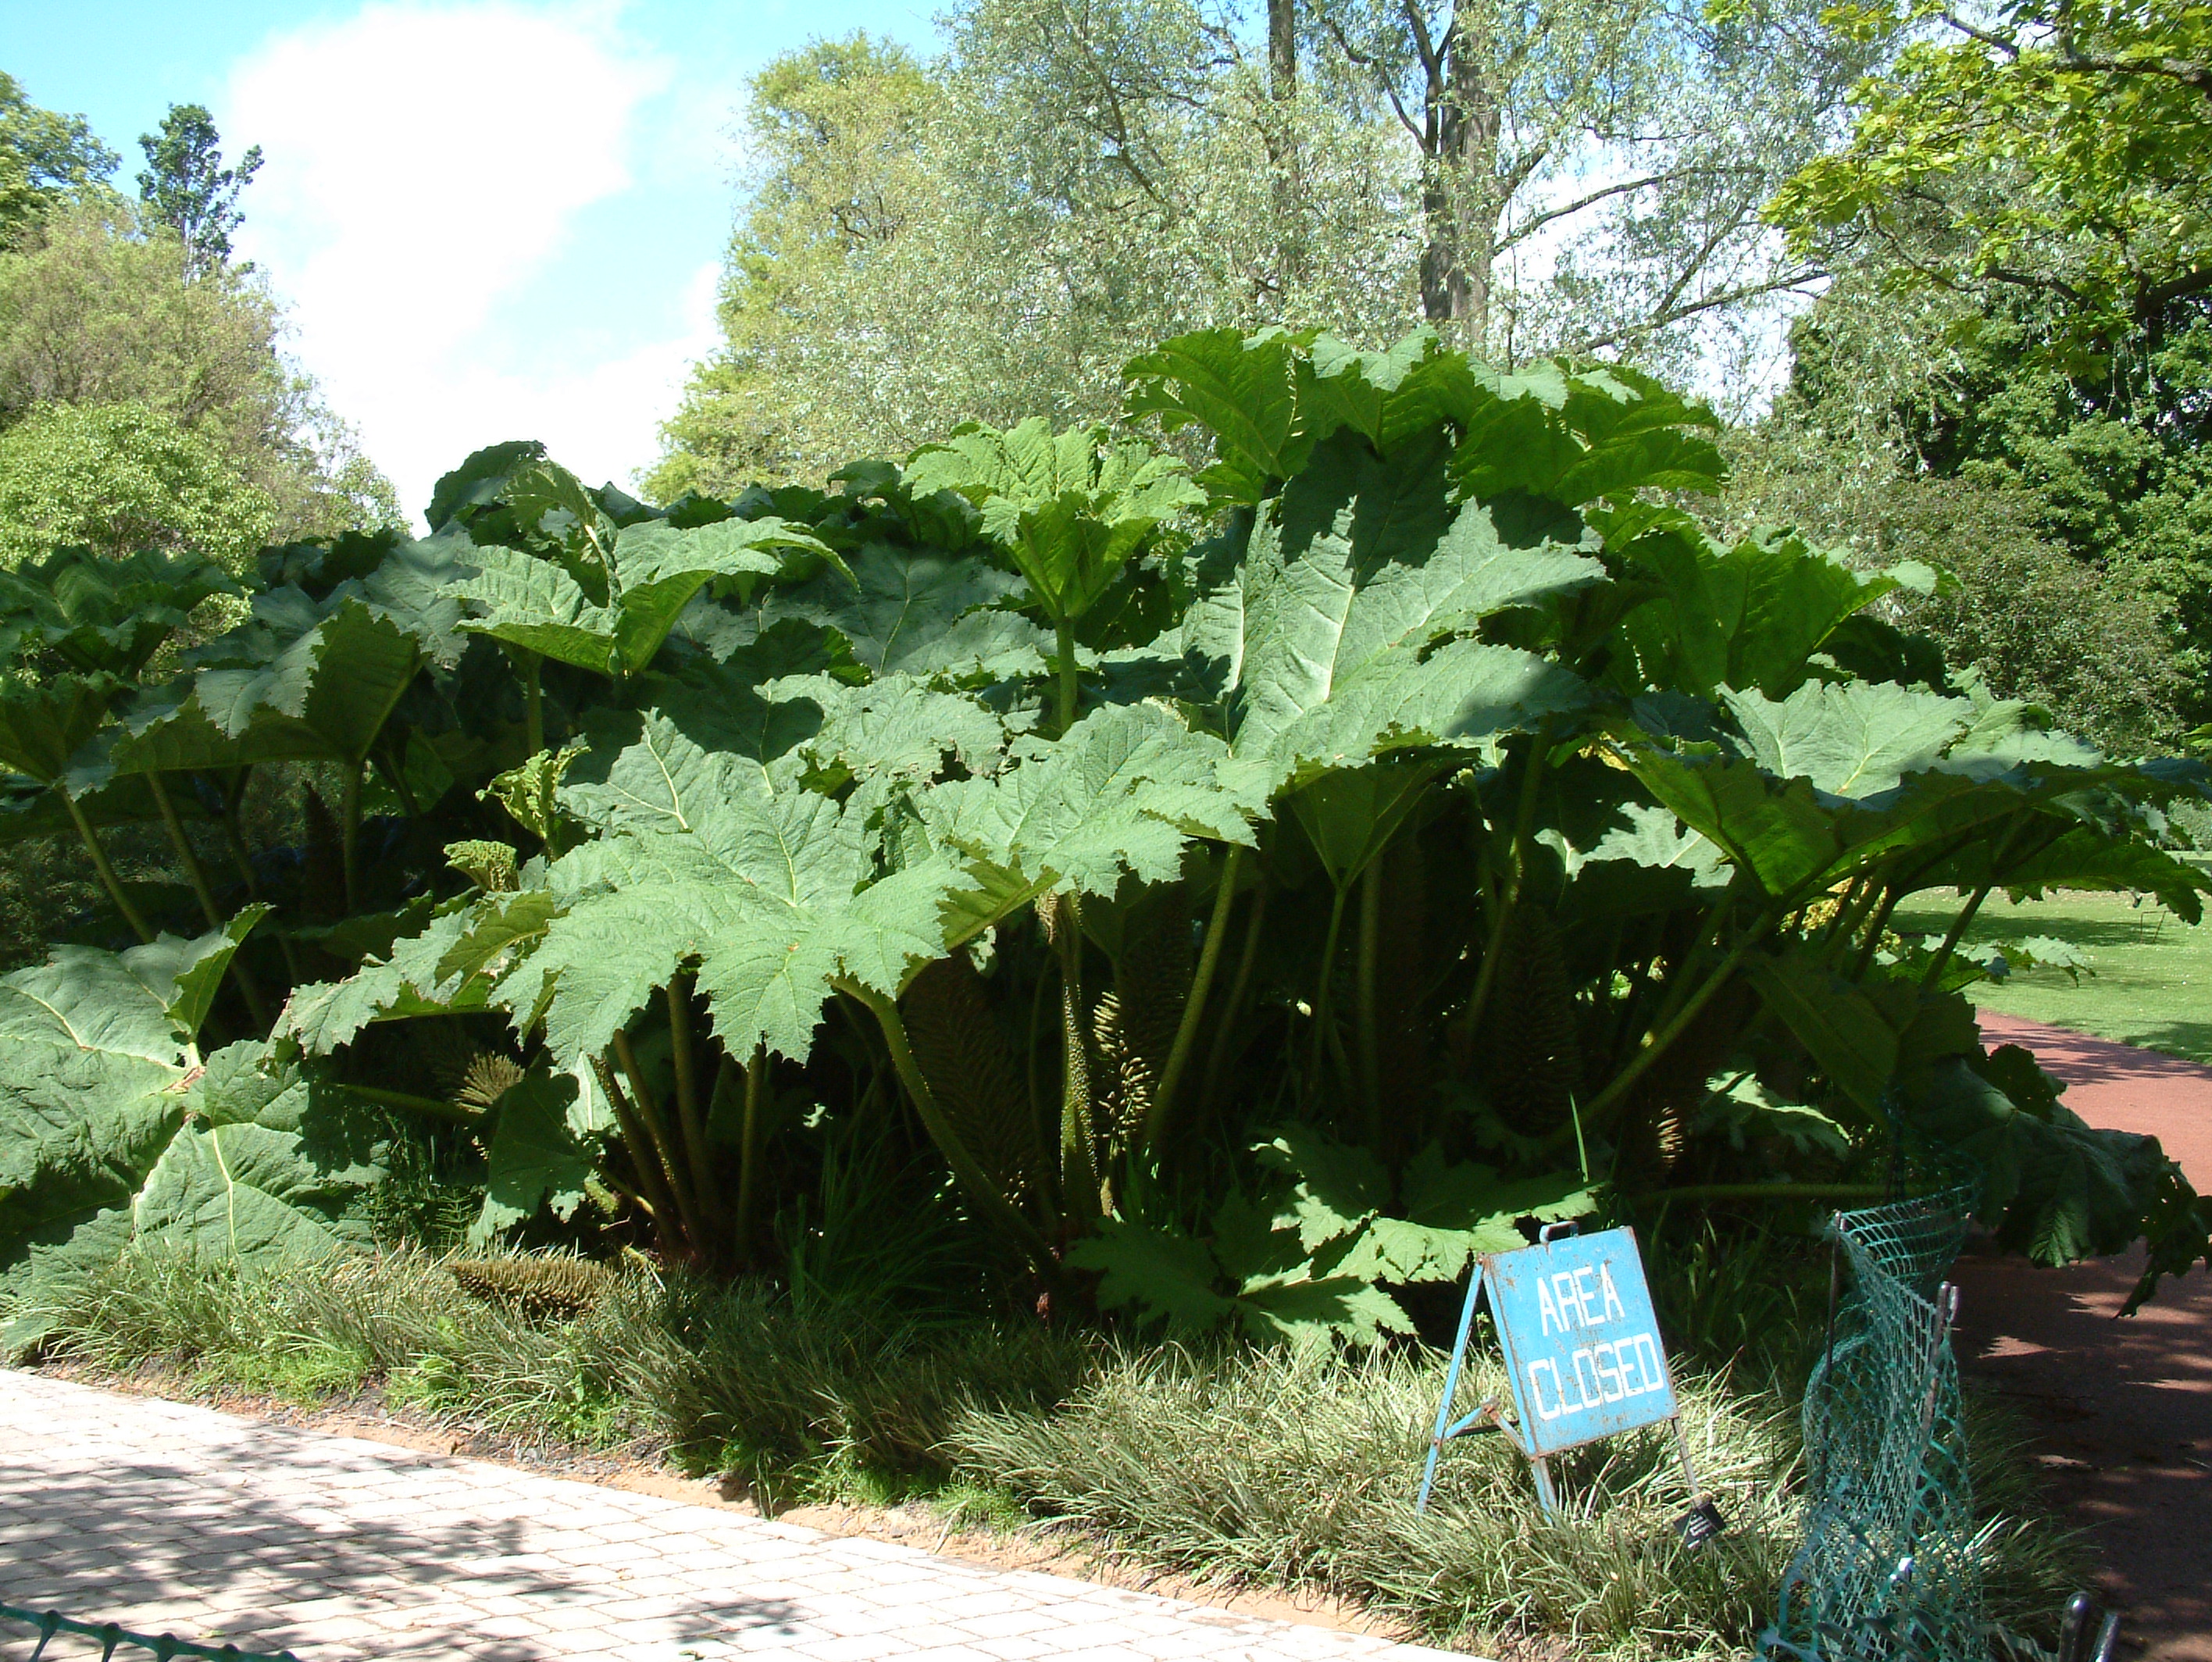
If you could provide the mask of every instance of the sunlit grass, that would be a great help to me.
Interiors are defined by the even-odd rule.
[[[2088,952],[2093,971],[2075,981],[2062,970],[2032,970],[1975,986],[1969,994],[1981,1008],[2159,1050],[2187,1059],[2212,1064],[2212,925],[2191,926],[2152,899],[2100,894],[2071,893],[2016,906],[1998,895],[1985,902],[1966,938],[1971,944],[2002,944],[2039,935],[2062,937]],[[1940,933],[1954,915],[1940,906],[1900,907],[1893,922],[1900,933]]]

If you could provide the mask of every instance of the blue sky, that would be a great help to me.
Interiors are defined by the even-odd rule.
[[[534,436],[586,477],[626,480],[657,454],[656,423],[672,409],[686,365],[712,348],[714,283],[737,201],[736,118],[745,78],[768,59],[813,37],[862,28],[927,48],[934,0],[591,0],[560,5],[513,0],[238,0],[221,5],[125,0],[0,0],[0,62],[38,105],[82,114],[125,160],[117,180],[127,187],[140,160],[135,141],[173,102],[199,101],[213,109],[230,155],[258,142],[269,160],[246,198],[240,248],[263,269],[290,317],[289,347],[418,513],[437,475],[480,444]]]

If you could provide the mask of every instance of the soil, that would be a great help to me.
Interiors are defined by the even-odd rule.
[[[1960,1261],[1959,1356],[1965,1378],[2014,1404],[2034,1430],[2053,1501],[2064,1519],[2089,1534],[2105,1565],[2094,1594],[2122,1614],[2124,1647],[2154,1662],[2212,1662],[2212,1274],[2203,1266],[2163,1283],[2152,1303],[2124,1320],[2118,1316],[2143,1267],[2141,1248],[2130,1254],[2049,1271],[2012,1259],[1969,1255]],[[2046,1071],[2068,1083],[2064,1103],[2092,1125],[2156,1134],[2200,1192],[2212,1191],[2212,1071],[2150,1052],[1984,1011],[1979,1018],[1985,1044],[2023,1044]]]

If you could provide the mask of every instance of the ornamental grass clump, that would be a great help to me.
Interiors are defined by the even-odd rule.
[[[1671,1440],[1662,1428],[1589,1447],[1559,1461],[1564,1514],[1544,1519],[1524,1461],[1495,1434],[1459,1440],[1446,1451],[1429,1511],[1417,1514],[1413,1503],[1446,1362],[1432,1351],[1207,1353],[1171,1349],[1119,1356],[1049,1416],[977,1410],[960,1421],[947,1445],[956,1466],[973,1480],[1000,1485],[1042,1514],[1073,1520],[1143,1561],[1209,1581],[1315,1585],[1398,1618],[1431,1640],[1471,1641],[1486,1655],[1522,1649],[1540,1636],[1620,1659],[1739,1653],[1769,1612],[1772,1590],[1793,1547],[1795,1426],[1778,1398],[1740,1396],[1723,1374],[1681,1381],[1683,1422],[1699,1477],[1730,1520],[1729,1534],[1700,1552],[1682,1548],[1674,1522],[1689,1503]],[[1469,1404],[1505,1386],[1500,1370],[1478,1361],[1465,1387]]]
[[[978,1408],[960,1419],[945,1448],[956,1471],[1146,1565],[1218,1584],[1301,1586],[1333,1593],[1423,1638],[1498,1658],[1589,1656],[1632,1662],[1662,1658],[1741,1656],[1771,1616],[1780,1577],[1800,1539],[1799,1434],[1795,1405],[1778,1386],[1748,1386],[1727,1370],[1678,1376],[1682,1426],[1698,1479],[1729,1521],[1725,1536],[1696,1550],[1683,1546],[1676,1522],[1690,1503],[1670,1434],[1662,1427],[1586,1446],[1556,1460],[1563,1512],[1548,1520],[1539,1507],[1526,1462],[1495,1433],[1462,1438],[1447,1447],[1429,1509],[1417,1513],[1413,1501],[1448,1359],[1429,1350],[1202,1350],[1176,1348],[1120,1352],[1049,1413]],[[1992,1503],[1984,1537],[1992,1617],[2021,1631],[2044,1629],[2083,1572],[2081,1545],[2065,1531],[2021,1520],[2040,1500],[2002,1422],[1984,1411],[1971,1426]],[[1506,1387],[1497,1365],[1477,1356],[1462,1388],[1468,1405]]]

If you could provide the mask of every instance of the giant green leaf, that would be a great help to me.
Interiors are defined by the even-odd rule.
[[[587,589],[568,564],[501,546],[477,549],[470,557],[476,572],[451,582],[448,592],[470,603],[476,613],[463,627],[597,673],[617,677],[637,674],[649,664],[684,610],[702,587],[716,578],[750,579],[779,573],[787,549],[827,556],[830,551],[818,539],[778,519],[727,520],[683,530],[651,519],[614,531],[612,549],[605,567],[592,573],[606,588],[603,599]]]
[[[310,733],[325,757],[358,764],[367,757],[401,695],[429,656],[416,632],[354,593],[349,584],[319,604],[297,591],[277,591],[256,599],[254,624],[243,634],[251,662],[202,669],[193,690],[198,706],[226,737],[237,740],[266,731],[277,753],[295,753],[283,741]],[[249,759],[261,753],[249,738]]]
[[[530,1218],[547,1204],[560,1220],[571,1217],[585,1197],[585,1185],[594,1171],[590,1152],[580,1140],[574,1123],[579,1081],[573,1076],[549,1076],[539,1071],[507,1088],[497,1105],[498,1119],[486,1156],[486,1192],[483,1208],[471,1231],[471,1239],[484,1240]]]
[[[755,764],[702,749],[671,723],[648,719],[630,764],[610,773],[599,804],[607,834],[555,861],[547,876],[560,913],[502,983],[500,998],[526,1026],[543,1016],[548,1046],[562,1067],[600,1051],[681,966],[694,962],[716,1032],[735,1054],[763,1042],[781,1054],[805,1057],[831,983],[848,977],[884,996],[896,996],[914,967],[945,951],[944,909],[961,876],[951,864],[931,857],[882,878],[877,875],[880,834],[864,804],[846,805],[787,782],[777,785]]]
[[[1743,759],[1711,760],[1680,756],[1654,746],[1638,746],[1623,752],[1630,767],[1668,810],[1722,849],[1738,867],[1751,873],[1769,895],[1779,900],[1796,895],[1832,870],[1848,846],[1834,813],[1819,802],[1810,787],[1801,779],[1778,785],[1753,762]]]
[[[905,676],[890,675],[861,687],[848,687],[827,676],[797,677],[776,684],[773,693],[780,699],[804,691],[825,712],[821,727],[799,746],[817,767],[863,781],[891,775],[909,779],[933,779],[951,756],[967,774],[987,774],[996,770],[1008,739],[1003,719],[973,696],[936,689]]]
[[[46,963],[0,978],[0,1040],[32,1040],[88,1051],[123,1054],[170,1065],[180,1061],[180,1039],[163,998],[117,955],[94,948],[58,946]]]
[[[2212,877],[2197,867],[2141,840],[2118,838],[2093,826],[2077,823],[2053,838],[2034,840],[2007,858],[1996,838],[1967,845],[1944,864],[1923,874],[1925,884],[1952,886],[1971,891],[1989,883],[2025,896],[2062,889],[2149,893],[2188,923],[2196,924],[2202,915],[2202,895],[2212,892]]]
[[[617,614],[612,607],[593,604],[576,579],[557,562],[520,550],[494,546],[478,549],[472,557],[475,574],[455,581],[453,592],[472,609],[466,627],[514,646],[602,674],[613,674],[629,667],[620,660],[615,639]]]
[[[367,1245],[365,1232],[342,1222],[343,1207],[368,1174],[351,1170],[333,1172],[305,1152],[303,1135],[249,1122],[210,1126],[187,1125],[169,1143],[131,1208],[136,1235],[218,1259],[228,1259],[271,1267],[325,1258],[349,1246]]]
[[[100,729],[125,689],[122,682],[110,675],[67,675],[27,682],[10,680],[0,685],[0,764],[48,786],[62,779],[75,755]]]
[[[1383,351],[1362,351],[1328,335],[1315,338],[1309,357],[1299,364],[1296,379],[1300,434],[1316,442],[1342,428],[1351,428],[1385,456],[1446,421],[1463,425],[1488,392],[1484,376],[1461,355],[1445,350],[1435,330],[1425,325]]]
[[[1102,895],[1112,893],[1126,870],[1147,882],[1167,882],[1179,874],[1184,846],[1192,836],[1246,844],[1253,840],[1247,817],[1255,804],[1224,779],[1225,746],[1210,735],[1191,731],[1173,711],[1145,703],[1093,711],[1056,742],[1019,740],[1007,765],[994,777],[949,782],[930,792],[920,806],[935,836],[971,857],[1050,883]]]
[[[1813,657],[1846,620],[1900,584],[1896,573],[1863,574],[1792,537],[1753,537],[1723,546],[1684,516],[1679,515],[1628,543],[1626,556],[1656,581],[1662,594],[1631,613],[1623,626],[1646,684],[1678,687],[1706,695],[1725,685],[1784,697],[1804,680]]]
[[[1332,883],[1340,889],[1355,881],[1382,852],[1449,763],[1433,758],[1414,761],[1387,762],[1339,767],[1323,773],[1287,798],[1288,807],[1310,839]]]
[[[2089,1127],[2057,1100],[2063,1087],[2037,1069],[2030,1054],[2018,1046],[2004,1046],[1989,1055],[1942,1062],[1929,1071],[1921,1094],[1905,1105],[1916,1128],[1974,1161],[1983,1176],[1980,1214],[2005,1250],[2023,1252],[2041,1264],[2059,1265],[2123,1251],[2140,1236],[2170,1163],[2154,1137]]]
[[[1465,434],[1451,462],[1454,487],[1462,496],[1482,501],[1516,489],[1572,506],[1603,499],[1626,500],[1644,489],[1714,491],[1725,471],[1715,443],[1683,428],[1719,425],[1711,410],[1670,393],[1653,378],[1624,366],[1572,369],[1563,359],[1491,376],[1483,397],[1464,418]]]
[[[1042,652],[1050,640],[1025,618],[994,608],[1021,591],[1021,580],[972,556],[954,556],[927,551],[908,553],[882,543],[870,543],[851,561],[852,582],[828,572],[792,591],[769,597],[768,620],[789,614],[827,625],[845,638],[854,661],[878,673],[939,674],[1020,661],[1042,668]]]
[[[1474,747],[1508,732],[1532,728],[1546,717],[1575,713],[1588,702],[1588,688],[1571,671],[1534,652],[1468,640],[1455,640],[1426,652],[1402,646],[1376,655],[1340,680],[1328,697],[1267,741],[1265,755],[1280,779],[1302,782],[1323,768],[1355,766],[1371,755],[1417,746]]]
[[[73,547],[0,573],[0,657],[29,649],[51,655],[75,671],[127,676],[137,674],[203,602],[218,594],[236,594],[239,585],[228,572],[196,555],[148,549],[122,557]]]
[[[310,1054],[327,1054],[374,1022],[421,1016],[464,1013],[489,1008],[493,988],[546,930],[558,906],[549,892],[536,890],[465,897],[441,905],[417,933],[395,940],[388,954],[366,963],[349,978],[295,988],[276,1024],[275,1035],[295,1041]]]
[[[0,1272],[21,1301],[4,1337],[12,1347],[43,1332],[53,1301],[138,1239],[155,1237],[265,1265],[328,1250],[345,1235],[337,1221],[345,1199],[382,1173],[357,1124],[314,1100],[297,1075],[274,1065],[261,1045],[234,1046],[187,1073],[188,1037],[205,1009],[207,975],[218,973],[252,919],[188,943],[165,938],[122,956],[64,948],[46,965],[0,979]]]
[[[656,709],[647,713],[603,711],[591,726],[591,750],[569,766],[558,792],[558,801],[568,812],[605,829],[687,831],[726,798],[762,792],[767,785],[758,760],[735,749],[708,749],[677,719]]]
[[[1755,691],[1723,690],[1723,696],[1742,732],[1751,754],[1765,772],[1781,779],[1803,779],[1825,795],[1854,801],[1878,796],[1897,786],[1905,774],[1934,767],[1946,747],[1969,730],[1975,715],[1969,701],[1885,683],[1808,682],[1779,702]]]
[[[1297,403],[1294,378],[1301,337],[1273,330],[1248,339],[1234,330],[1222,329],[1182,335],[1131,361],[1125,372],[1131,389],[1127,408],[1132,416],[1156,415],[1170,433],[1196,423],[1212,434],[1216,461],[1198,477],[1218,501],[1257,504],[1273,483],[1294,471],[1308,446],[1297,428]]]
[[[0,1268],[16,1256],[23,1236],[45,1226],[104,1208],[124,1204],[184,1119],[181,1068],[134,1054],[9,1036],[0,1038]]]
[[[1041,418],[1032,418],[1004,431],[970,424],[942,442],[917,450],[905,470],[905,483],[917,496],[944,489],[957,491],[981,508],[984,531],[1000,546],[1027,582],[1030,598],[1056,622],[1071,622],[1086,614],[1168,517],[1205,500],[1176,458],[1109,438],[1103,428],[1078,428],[1055,434]]]
[[[1868,993],[1833,973],[1810,952],[1795,952],[1778,957],[1754,957],[1747,964],[1747,974],[1763,1002],[1802,1042],[1832,1082],[1869,1113],[1878,1112],[1898,1063],[1898,1032]]]
[[[271,908],[263,903],[245,907],[220,928],[188,941],[164,933],[152,943],[126,950],[120,957],[136,980],[146,986],[162,1006],[174,1029],[188,1042],[196,1042],[237,949]]]
[[[1175,1231],[1111,1218],[1102,1223],[1099,1233],[1071,1246],[1066,1259],[1072,1268],[1100,1272],[1097,1301],[1106,1308],[1130,1308],[1185,1331],[1203,1331],[1228,1316],[1235,1307],[1216,1288],[1217,1267],[1205,1244]]]
[[[1387,1334],[1409,1334],[1414,1331],[1413,1323],[1395,1300],[1374,1283],[1353,1276],[1254,1277],[1240,1286],[1235,1301],[1236,1313],[1252,1337],[1264,1340],[1282,1340],[1301,1350],[1342,1339],[1360,1346],[1374,1346]]]
[[[1426,743],[1492,734],[1579,695],[1571,673],[1515,649],[1468,640],[1431,652],[1431,643],[1509,607],[1532,604],[1595,579],[1601,568],[1580,553],[1547,540],[1540,529],[1504,531],[1491,508],[1452,508],[1445,494],[1442,451],[1432,444],[1384,462],[1346,433],[1318,447],[1310,465],[1263,510],[1231,604],[1218,601],[1201,616],[1194,649],[1229,666],[1229,731],[1239,755],[1273,752],[1302,721],[1307,730],[1286,741],[1291,755],[1362,758],[1386,737]],[[1340,695],[1343,709],[1316,715]]]

